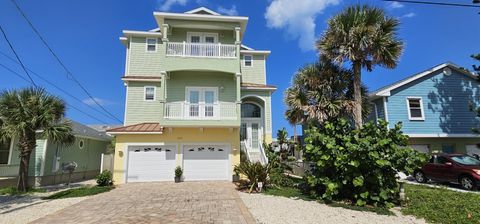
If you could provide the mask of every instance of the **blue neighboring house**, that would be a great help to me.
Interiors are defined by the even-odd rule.
[[[438,152],[480,154],[477,144],[480,143],[480,137],[472,132],[472,127],[478,127],[480,121],[471,109],[471,104],[475,107],[480,105],[480,84],[476,75],[452,63],[444,63],[377,90],[369,95],[374,109],[369,118],[374,120],[383,119],[389,122],[389,127],[393,127],[398,121],[403,123],[402,131],[409,136],[409,145],[413,148],[425,152],[439,151]]]

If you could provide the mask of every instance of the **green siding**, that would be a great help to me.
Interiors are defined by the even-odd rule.
[[[36,145],[37,145],[35,149],[32,153],[30,157],[29,172],[29,176],[40,176],[41,174],[41,168],[42,164],[45,159],[44,156],[44,152],[47,142],[45,139],[41,139],[36,141]]]
[[[146,52],[146,38],[142,37],[131,37],[131,41],[129,45],[129,56],[127,60],[129,61],[128,71],[126,71],[126,75],[131,76],[161,76],[162,67],[164,66],[165,50],[165,46],[161,41],[161,39],[157,39],[157,48],[156,52]]]
[[[251,67],[245,67],[244,65],[243,56],[246,54],[242,54],[241,65],[242,82],[251,83],[266,84],[265,63],[265,56],[256,54],[252,55],[253,59]]]
[[[240,24],[236,22],[204,21],[187,20],[165,19],[164,23],[169,25],[171,27],[183,27],[187,26],[192,29],[213,30],[225,30],[227,31],[234,32],[234,31],[236,27],[240,27]],[[171,28],[171,30],[169,34],[175,34],[174,29],[176,28]],[[234,35],[233,33],[231,34]]]
[[[167,81],[167,95],[166,102],[184,102],[186,99],[185,95],[186,93],[186,87],[218,87],[218,98],[220,102],[236,102],[236,85],[235,76],[232,74],[217,72],[174,72],[170,73],[170,77]],[[176,120],[166,119],[161,122],[167,126],[177,125],[182,126],[202,125],[209,126],[239,126],[239,119],[235,120],[221,120],[217,121],[215,120],[211,121],[203,120]],[[223,91],[219,88],[223,86]],[[239,111],[239,107],[238,105],[237,111]]]
[[[46,176],[56,174],[52,172],[55,155],[58,149],[58,155],[60,158],[60,167],[63,162],[68,162],[75,161],[78,165],[76,172],[100,170],[101,154],[105,152],[109,142],[91,139],[89,138],[77,137],[75,143],[68,146],[60,145],[53,143],[49,143],[47,150],[44,175]],[[82,148],[79,147],[79,143],[82,139],[84,142],[84,147]],[[59,169],[58,173],[61,173],[61,169]]]
[[[159,122],[163,114],[163,104],[159,103],[164,99],[164,92],[163,85],[158,82],[135,82],[129,81],[127,89],[126,117],[125,122],[126,125],[135,124],[145,122]],[[156,86],[156,99],[153,101],[144,101],[144,86]]]
[[[219,101],[226,102],[236,102],[236,88],[235,77],[233,74],[229,74],[216,72],[174,72],[170,74],[170,79],[167,80],[167,102],[185,101],[185,91],[187,86],[192,87],[198,86],[199,87],[218,87],[219,89],[218,96],[219,94]],[[223,90],[219,90],[222,85],[224,88]]]
[[[181,42],[185,41],[188,42],[187,35],[188,32],[210,33],[214,33],[218,34],[218,42],[222,44],[235,44],[235,33],[233,29],[231,30],[222,30],[200,29],[195,29],[177,28],[173,28],[171,32],[168,36],[169,41],[174,42]]]

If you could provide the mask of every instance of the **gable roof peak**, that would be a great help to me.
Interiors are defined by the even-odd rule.
[[[375,91],[370,93],[369,95],[371,98],[375,98],[385,96],[390,96],[390,91],[414,81],[428,75],[445,68],[446,67],[448,67],[458,72],[459,73],[475,79],[479,78],[475,74],[460,66],[452,62],[448,61],[428,69],[421,72],[408,77],[381,88]]]
[[[220,15],[220,14],[216,12],[205,7],[201,7],[194,9],[183,13],[188,14],[198,14],[215,15]]]

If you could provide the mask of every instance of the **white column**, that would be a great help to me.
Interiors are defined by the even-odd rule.
[[[162,41],[166,42],[170,41],[168,39],[168,33],[169,25],[167,24],[162,24]]]

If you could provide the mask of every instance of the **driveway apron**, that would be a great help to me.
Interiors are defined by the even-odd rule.
[[[254,219],[245,206],[237,193],[233,184],[229,182],[184,182],[180,183],[162,182],[153,182],[149,183],[134,183],[124,184],[109,192],[100,194],[59,211],[34,221],[31,223],[153,223],[255,223]]]

